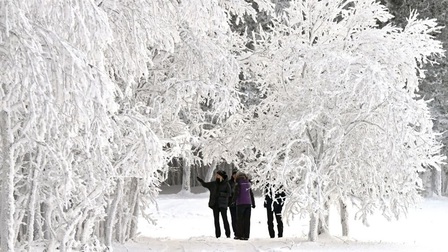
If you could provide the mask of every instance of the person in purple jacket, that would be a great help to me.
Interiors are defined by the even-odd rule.
[[[248,240],[250,233],[250,229],[251,207],[255,208],[254,196],[251,188],[251,184],[247,176],[241,172],[236,173],[236,182],[234,190],[233,200],[236,206],[237,231],[235,235],[235,239],[244,240]]]

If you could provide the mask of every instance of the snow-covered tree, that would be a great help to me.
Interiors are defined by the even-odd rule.
[[[238,74],[239,68],[237,62],[232,54],[237,39],[230,30],[225,11],[216,1],[203,2],[199,1],[187,2],[182,1],[179,7],[182,11],[173,21],[179,29],[179,42],[175,44],[174,51],[155,51],[153,57],[155,65],[149,69],[150,75],[147,81],[141,84],[138,96],[153,107],[152,116],[161,118],[158,134],[168,143],[167,154],[172,157],[181,156],[184,170],[184,189],[189,190],[188,183],[190,179],[190,165],[200,161],[198,156],[201,139],[208,136],[206,131],[211,128],[230,113],[235,113],[239,106],[239,102],[235,87],[238,83]]]
[[[101,193],[108,181],[106,176],[103,181],[97,177],[96,168],[106,174],[109,167],[101,165],[101,152],[111,132],[108,128],[110,121],[108,113],[113,113],[116,109],[113,83],[104,73],[102,49],[112,37],[106,18],[90,1],[80,2],[75,6],[68,2],[50,1],[23,1],[16,3],[3,1],[0,17],[1,87],[0,93],[2,121],[0,128],[2,133],[1,192],[1,246],[3,251],[13,251],[17,240],[30,245],[33,240],[47,239],[49,248],[54,248],[57,239],[61,250],[66,250],[77,227],[88,217],[97,218],[101,215]],[[89,161],[81,165],[76,163],[84,157]],[[90,171],[96,176],[88,176]]]
[[[167,147],[165,150],[169,158],[178,157],[182,159],[183,177],[183,189],[188,191],[192,164],[211,164],[211,171],[220,160],[220,155],[203,157],[202,150],[209,147],[203,144],[206,139],[213,137],[221,132],[221,124],[229,115],[237,113],[241,107],[238,90],[240,67],[237,58],[246,48],[246,36],[232,30],[229,20],[233,17],[243,23],[242,15],[255,15],[255,11],[251,4],[241,1],[182,1],[179,6],[180,11],[178,16],[170,20],[179,30],[179,40],[175,45],[172,51],[166,50],[153,50],[153,64],[149,69],[149,77],[140,83],[136,92],[138,99],[147,103],[152,107],[151,116],[159,119],[160,124],[157,128],[157,133],[165,142]],[[263,8],[269,8],[263,1],[258,1]]]
[[[430,56],[440,56],[443,52],[440,42],[434,40],[433,34],[441,30],[434,20],[419,20],[416,13],[412,13],[405,28],[401,29],[390,25],[379,27],[378,22],[385,22],[392,17],[383,6],[372,0],[307,0],[289,2],[289,6],[275,18],[270,32],[261,32],[254,37],[254,50],[242,56],[245,71],[258,85],[263,97],[260,104],[248,110],[246,115],[236,115],[228,120],[229,134],[221,137],[209,151],[214,152],[226,146],[225,157],[231,160],[239,155],[245,160],[244,169],[249,172],[260,185],[269,184],[274,187],[283,186],[287,191],[285,214],[289,216],[297,214],[310,217],[309,240],[317,240],[318,221],[325,221],[329,205],[335,203],[344,210],[350,201],[357,208],[356,217],[366,222],[368,214],[379,209],[386,218],[397,218],[419,199],[421,184],[418,172],[430,167],[438,168],[444,158],[439,154],[441,146],[436,139],[427,103],[415,94],[418,89],[419,80],[424,77],[423,65],[430,62]],[[345,232],[349,233],[347,223],[343,223]]]
[[[167,162],[173,157],[182,157],[189,162],[195,161],[193,155],[201,145],[201,141],[212,135],[206,131],[219,132],[219,128],[210,124],[218,124],[226,117],[237,112],[240,106],[236,87],[240,70],[236,57],[244,47],[244,41],[229,29],[229,16],[248,12],[250,5],[242,2],[214,1],[123,1],[45,1],[26,0],[19,3],[4,1],[0,3],[0,101],[1,164],[0,241],[2,250],[9,251],[32,247],[34,241],[43,241],[48,250],[92,249],[111,246],[113,241],[123,242],[135,236],[138,216],[144,214],[145,207],[151,204],[159,190],[158,185],[166,178]]]
[[[448,32],[440,32],[434,36],[443,43],[445,51],[445,57],[437,61],[439,64],[425,66],[426,74],[426,78],[420,82],[420,88],[419,93],[428,100],[431,100],[430,106],[434,124],[434,130],[441,133],[439,137],[440,141],[444,144],[442,151],[446,156],[448,152],[447,149],[448,138],[446,136],[448,125],[447,115],[446,111],[448,106],[446,97],[447,97],[448,70],[446,66],[448,62],[447,53],[448,43],[447,45],[448,36]],[[398,26],[403,26],[407,23],[405,19],[409,16],[409,12],[413,9],[417,10],[421,18],[436,18],[440,26],[448,26],[448,19],[445,18],[448,5],[448,1],[441,1],[435,0],[427,1],[409,0],[405,1],[387,0],[382,0],[394,16],[391,22]],[[422,176],[425,188],[424,195],[428,196],[446,194],[446,184],[448,168],[445,164],[443,170],[435,169],[428,169]]]

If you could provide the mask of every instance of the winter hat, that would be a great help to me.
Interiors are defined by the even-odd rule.
[[[238,180],[240,178],[248,179],[246,174],[240,171],[238,171],[236,175]]]
[[[227,177],[227,175],[225,171],[224,170],[221,170],[217,171],[218,176],[219,175],[224,179],[228,178]]]

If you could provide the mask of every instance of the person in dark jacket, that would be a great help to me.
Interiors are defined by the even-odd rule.
[[[271,238],[275,238],[275,233],[273,221],[275,215],[276,222],[277,224],[278,236],[280,239],[283,235],[282,209],[284,204],[284,199],[286,195],[284,191],[280,187],[280,189],[274,192],[269,184],[267,184],[264,191],[265,197],[264,206],[267,211],[267,221],[269,234]]]
[[[229,208],[231,216],[231,223],[234,236],[236,236],[237,228],[236,211],[236,207],[235,202],[232,201],[233,197],[234,188],[236,183],[236,176],[237,170],[235,169],[233,170],[232,171],[232,175],[229,181],[229,184],[231,188],[231,195],[229,199]]]
[[[227,215],[227,210],[229,199],[231,193],[231,189],[229,184],[227,178],[226,172],[222,170],[218,170],[215,176],[215,181],[207,182],[203,182],[205,181],[197,176],[197,180],[206,188],[210,191],[209,206],[213,211],[214,218],[215,234],[218,239],[221,235],[221,232],[219,218],[219,214],[221,214],[224,226],[226,238],[230,238],[230,229],[228,220]]]
[[[237,225],[237,230],[236,234],[235,239],[248,240],[250,235],[250,229],[251,207],[255,208],[254,196],[251,188],[251,184],[248,178],[244,173],[238,172],[236,175],[236,183],[234,191],[234,200],[236,205]]]

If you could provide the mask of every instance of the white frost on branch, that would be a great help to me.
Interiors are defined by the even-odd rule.
[[[317,220],[328,214],[327,205],[351,200],[357,208],[356,216],[366,221],[367,216],[376,210],[380,210],[386,218],[397,218],[418,201],[421,183],[417,173],[429,167],[438,167],[445,159],[440,153],[441,144],[436,140],[427,103],[416,95],[423,65],[431,59],[443,55],[442,44],[431,35],[441,29],[433,20],[418,20],[414,12],[404,30],[387,24],[380,28],[378,21],[384,22],[391,18],[385,7],[372,0],[348,1],[344,0],[328,1],[309,0],[305,1],[290,1],[289,6],[280,18],[272,20],[273,26],[269,32],[261,32],[254,40],[254,50],[242,58],[245,76],[257,84],[261,97],[261,103],[248,109],[246,115],[235,115],[227,121],[228,132],[210,143],[212,152],[222,151],[228,160],[236,162],[256,180],[261,187],[267,184],[285,188],[287,192],[285,215],[291,217],[297,214],[311,217],[309,239],[317,240]]]

